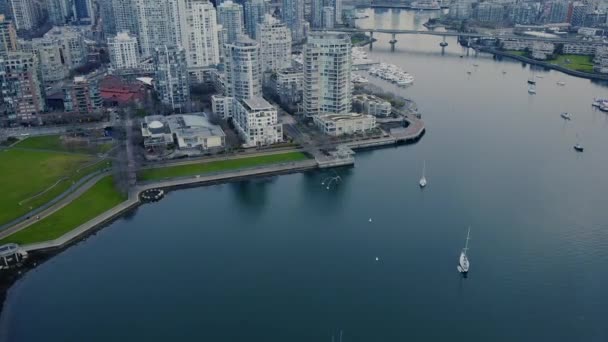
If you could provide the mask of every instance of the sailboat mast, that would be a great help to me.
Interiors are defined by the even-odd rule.
[[[425,169],[426,163],[427,162],[423,161],[423,168],[422,177],[425,178]]]
[[[468,244],[470,237],[470,225],[468,229],[467,238],[465,244],[464,252],[466,255],[466,253],[468,249]]]

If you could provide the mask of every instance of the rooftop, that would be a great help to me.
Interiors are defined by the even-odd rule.
[[[248,109],[253,110],[260,110],[273,109],[274,107],[267,101],[264,98],[260,97],[251,97],[253,98],[244,99],[240,100],[243,105]]]

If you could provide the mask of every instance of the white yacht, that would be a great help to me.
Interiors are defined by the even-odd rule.
[[[419,185],[422,189],[423,188],[427,185],[427,181],[425,175],[425,162],[423,162],[423,167],[422,176],[420,180],[419,181]]]
[[[570,113],[566,112],[562,112],[564,113],[561,113],[561,117],[566,120],[571,120],[571,118],[572,118]]]
[[[470,237],[470,226],[468,229],[467,238],[465,244],[465,246],[461,252],[459,259],[459,264],[457,267],[458,271],[463,274],[467,274],[468,273],[470,264],[467,255],[468,248],[468,244]]]

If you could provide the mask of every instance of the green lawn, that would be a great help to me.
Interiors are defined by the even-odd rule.
[[[89,146],[80,144],[66,143],[62,140],[60,135],[48,135],[44,136],[37,136],[29,137],[16,144],[14,147],[35,149],[48,150],[63,152],[88,153],[103,153],[108,151],[112,147],[112,143],[106,143],[98,145]]]
[[[557,57],[547,62],[554,64],[574,70],[579,71],[593,73],[593,65],[592,56],[578,55],[558,55]]]
[[[57,190],[63,186],[65,190],[72,179],[60,182],[56,187],[41,196],[20,205],[19,203],[47,189],[64,177],[74,177],[75,171],[93,160],[92,156],[74,155],[51,152],[9,149],[0,151],[0,189],[2,189],[0,197],[0,224],[6,223],[30,211],[30,207],[34,208],[48,201],[57,195]],[[83,176],[87,170],[83,170],[76,176]]]
[[[304,160],[308,158],[304,153],[298,152],[289,152],[291,153],[278,154],[245,158],[234,159],[203,163],[170,167],[149,169],[143,170],[138,173],[138,179],[145,181],[195,175],[213,172],[233,170],[271,164],[296,161]]]
[[[101,180],[75,200],[58,211],[51,215],[12,235],[4,239],[0,240],[0,244],[12,242],[20,244],[28,244],[47,241],[58,238],[88,221],[126,200],[126,198],[116,191],[111,176],[107,176]]]

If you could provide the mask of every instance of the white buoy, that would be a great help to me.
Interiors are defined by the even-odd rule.
[[[372,222],[372,218],[369,218],[369,222]]]
[[[379,261],[379,257],[376,257],[375,260],[378,261]]]

